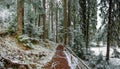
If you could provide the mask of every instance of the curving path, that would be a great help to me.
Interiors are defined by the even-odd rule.
[[[52,59],[52,60],[45,65],[44,64],[43,69],[70,69],[69,65],[68,64],[67,58],[64,52],[62,51],[64,51],[64,47],[62,45],[58,45],[58,48],[57,46],[55,54]]]

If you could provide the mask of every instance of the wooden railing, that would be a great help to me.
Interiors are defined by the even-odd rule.
[[[77,56],[72,50],[70,47],[65,47],[65,51],[68,53],[72,54],[73,56],[77,58],[78,61],[74,60],[73,61],[78,64],[77,68],[75,69],[92,69],[87,66],[89,65],[86,65],[84,61]]]

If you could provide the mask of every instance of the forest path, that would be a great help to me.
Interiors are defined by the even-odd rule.
[[[64,52],[64,47],[62,45],[58,45],[58,48],[57,46],[55,54],[52,59],[52,60],[43,66],[43,69],[70,69],[70,66],[68,65],[68,61],[66,56]]]

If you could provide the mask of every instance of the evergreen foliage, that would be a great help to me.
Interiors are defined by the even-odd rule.
[[[19,42],[23,43],[26,47],[33,48],[34,44],[38,43],[42,39],[45,41],[47,39],[57,43],[61,43],[65,46],[69,46],[77,55],[79,57],[89,62],[89,64],[92,68],[99,69],[109,69],[109,65],[106,62],[103,55],[101,54],[98,56],[93,55],[90,48],[93,46],[95,47],[96,46],[100,47],[100,43],[103,43],[103,47],[107,45],[107,55],[109,54],[109,50],[108,49],[113,46],[118,47],[116,46],[120,47],[120,0],[0,0],[0,12],[5,11],[9,13],[5,15],[4,16],[4,20],[2,16],[0,16],[0,28],[3,23],[7,28],[7,32],[10,34],[22,32],[22,34],[18,35],[16,35]],[[116,58],[120,58],[119,53],[115,48],[114,50],[113,57]],[[96,27],[99,21],[97,18],[98,17],[101,17],[102,21],[101,22],[101,26],[97,29]],[[97,16],[97,12],[100,11],[100,15],[98,16]],[[18,30],[18,25],[20,25],[20,30]],[[96,43],[98,45],[93,45],[92,43]],[[20,24],[19,22],[18,20],[20,20]],[[22,12],[21,10],[22,7]]]

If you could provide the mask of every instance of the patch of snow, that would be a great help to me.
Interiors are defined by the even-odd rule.
[[[78,63],[78,59],[71,54],[69,52],[65,51],[66,56],[70,67],[70,69],[76,69],[76,68],[78,64],[77,61]]]
[[[106,56],[106,51],[107,47],[106,46],[104,47],[91,47],[90,50],[94,51],[94,55],[99,55],[101,52],[103,56]],[[112,56],[113,50],[114,49],[110,48],[110,56]]]
[[[118,48],[116,48],[118,52],[120,52],[120,48],[116,47]]]
[[[109,64],[110,62],[109,66],[110,67],[105,69],[120,69],[120,58],[112,58],[113,55],[111,54],[114,52],[113,48],[110,48],[110,57]],[[90,50],[94,51],[94,55],[98,56],[101,52],[103,56],[106,56],[106,51],[107,47],[106,46],[104,47],[91,47]],[[118,52],[119,51],[120,53],[120,48],[116,48]]]
[[[31,63],[36,65],[37,67],[37,69],[41,69],[41,68],[43,65],[51,60],[54,54],[55,50],[56,43],[49,41],[48,42],[48,43],[43,42],[39,42],[41,43],[39,44],[34,45],[34,49],[30,50],[23,50],[20,46],[15,39],[15,38],[8,36],[4,37],[6,38],[1,37],[0,40],[0,46],[1,44],[0,48],[0,52],[1,54],[0,55],[7,57],[9,57],[10,55],[11,59],[14,57],[16,59],[12,59],[15,60],[15,62],[19,60],[20,60],[20,63],[29,63],[27,64]],[[45,54],[45,56],[40,56],[42,57],[38,56],[41,54]],[[50,46],[45,46],[44,44],[48,45]]]
[[[0,16],[1,14],[0,18],[1,16],[4,21],[6,17],[7,19],[10,13],[7,9],[2,9],[0,12]]]
[[[113,65],[120,65],[120,59],[118,58],[110,58],[110,63]]]

